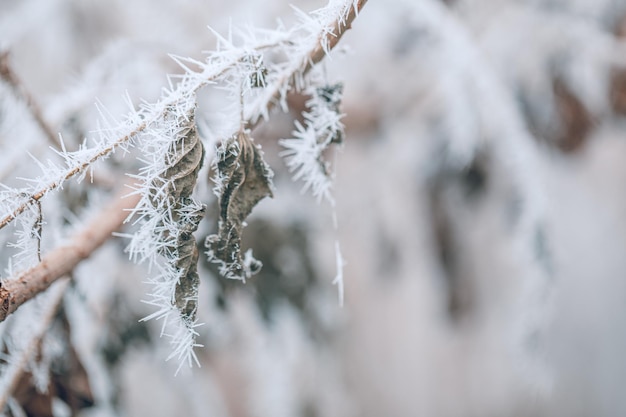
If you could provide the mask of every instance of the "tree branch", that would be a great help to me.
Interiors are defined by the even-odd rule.
[[[88,257],[109,238],[113,232],[119,229],[128,215],[127,210],[132,209],[139,200],[138,194],[122,198],[118,198],[101,212],[80,232],[73,237],[69,244],[54,249],[47,254],[41,262],[17,278],[0,283],[0,321],[4,321],[8,315],[16,311],[21,305],[49,287],[55,281],[72,271],[79,262]]]
[[[280,98],[285,85],[293,84],[295,79],[298,74],[305,75],[318,63],[326,56],[326,52],[331,50],[335,47],[346,31],[350,29],[353,21],[361,10],[368,0],[358,0],[354,6],[348,4],[352,2],[346,2],[348,10],[344,18],[339,18],[334,22],[332,31],[328,33],[324,32],[318,36],[318,40],[313,48],[303,57],[301,61],[294,61],[298,64],[287,69],[281,77],[279,82],[275,83],[272,92],[259,108],[258,108],[250,114],[252,115],[246,123],[246,127],[252,130],[260,124],[262,118],[257,116],[262,114],[264,109],[268,112],[274,107]],[[327,45],[327,51],[323,46]]]
[[[45,120],[39,106],[36,101],[12,69],[9,62],[9,51],[5,51],[0,53],[0,76],[10,87],[14,95],[25,103],[33,118],[52,146],[57,147],[59,146],[59,140],[57,135]]]
[[[165,117],[171,109],[176,107],[191,96],[195,95],[198,90],[221,76],[248,56],[251,50],[260,50],[266,48],[266,43],[252,48],[247,48],[234,58],[210,71],[205,71],[201,74],[194,74],[198,77],[202,76],[201,80],[190,83],[182,82],[153,107],[154,111],[142,115],[142,122],[133,127],[129,128],[128,132],[100,149],[96,148],[83,161],[68,169],[47,184],[32,192],[18,202],[11,212],[0,218],[0,230],[22,213],[32,204],[40,200],[49,192],[61,186],[63,182],[81,173],[95,162],[110,155],[119,147],[127,144],[134,138],[146,130],[151,124]],[[355,3],[351,0],[347,0],[341,15],[333,22],[333,30],[329,32],[323,31],[318,35],[318,42],[298,60],[293,60],[299,64],[290,68],[281,76],[280,80],[257,108],[246,124],[248,128],[252,129],[260,123],[261,118],[256,116],[272,109],[280,97],[285,85],[293,83],[298,74],[306,74],[313,66],[324,58],[326,52],[334,48],[339,40],[350,27],[352,22],[367,0],[360,0]],[[326,51],[323,45],[327,46]]]

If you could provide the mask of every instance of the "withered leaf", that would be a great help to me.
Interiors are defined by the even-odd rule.
[[[328,85],[316,88],[315,93],[329,109],[335,113],[340,114],[340,107],[343,94],[343,83],[338,83],[333,85]],[[331,131],[332,135],[331,143],[342,144],[344,139],[344,134],[342,130],[335,131]]]
[[[198,173],[202,166],[202,162],[204,158],[204,148],[197,134],[193,120],[191,120],[190,125],[186,130],[182,132],[180,138],[172,144],[171,148],[166,156],[166,160],[168,167],[154,184],[156,189],[160,188],[167,184],[166,190],[166,194],[170,200],[174,203],[184,198],[190,198],[197,181]]]
[[[193,235],[204,215],[204,208],[195,211],[188,209],[197,205],[191,197],[204,157],[204,148],[197,134],[192,118],[187,127],[172,145],[166,157],[168,167],[154,185],[155,190],[163,190],[165,194],[156,195],[154,203],[158,204],[160,199],[166,199],[173,220],[176,224],[177,231],[174,247],[163,247],[162,254],[171,261],[179,274],[180,278],[175,290],[175,305],[183,317],[193,322],[197,308],[199,277],[197,271],[198,253]]]
[[[197,305],[199,281],[199,276],[197,271],[198,251],[196,247],[195,240],[190,233],[182,232],[178,241],[178,257],[176,263],[176,267],[182,274],[175,290],[175,303],[177,308],[183,316],[193,320],[197,309]]]
[[[218,185],[220,211],[219,215],[218,234],[209,236],[206,241],[208,260],[220,265],[220,272],[224,277],[244,280],[257,272],[261,268],[261,263],[253,258],[249,252],[242,257],[241,248],[241,237],[245,219],[260,200],[268,196],[272,197],[272,181],[273,173],[264,160],[261,150],[254,144],[247,131],[243,130],[221,144],[216,157],[216,181]]]

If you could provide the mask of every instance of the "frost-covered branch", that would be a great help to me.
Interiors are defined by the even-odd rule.
[[[67,163],[67,167],[52,167],[25,192],[15,196],[10,202],[5,202],[5,214],[0,220],[0,230],[21,214],[32,204],[40,200],[49,192],[62,186],[65,181],[85,173],[95,162],[111,155],[116,149],[130,146],[132,141],[144,133],[150,135],[150,129],[154,123],[164,120],[173,109],[194,101],[196,92],[203,87],[226,75],[228,71],[249,60],[250,56],[262,52],[268,44],[277,43],[292,45],[296,42],[291,61],[295,64],[289,66],[277,76],[277,82],[270,85],[249,114],[247,125],[250,129],[258,124],[261,116],[268,117],[269,110],[279,102],[286,103],[286,95],[291,85],[299,86],[303,76],[335,46],[366,2],[366,0],[351,1],[332,1],[325,8],[321,9],[317,20],[308,16],[309,22],[317,22],[318,32],[306,35],[302,44],[292,40],[292,31],[276,32],[270,42],[264,39],[237,49],[228,41],[223,38],[223,44],[229,44],[230,48],[212,53],[205,62],[190,60],[178,61],[187,71],[178,85],[164,92],[161,101],[151,105],[144,105],[140,110],[130,112],[126,121],[121,124],[104,116],[105,129],[100,129],[100,138],[92,148],[82,149],[76,152],[61,152]],[[195,72],[185,66],[185,62],[199,67],[201,71]]]
[[[0,286],[0,321],[4,321],[6,317],[17,310],[21,305],[49,287],[54,282],[72,271],[77,264],[84,259],[109,239],[114,231],[118,230],[128,215],[127,211],[135,206],[138,200],[137,195],[124,198],[118,198],[103,210],[82,230],[72,238],[70,242],[47,253],[39,264],[15,278],[3,281]]]
[[[76,163],[65,170],[61,170],[52,180],[45,182],[45,177],[40,181],[45,184],[34,188],[36,189],[29,193],[17,193],[15,201],[6,197],[3,203],[9,207],[9,214],[5,215],[0,221],[0,229],[4,227],[34,204],[38,202],[49,192],[62,186],[64,182],[79,174],[84,173],[94,163],[100,159],[109,155],[117,148],[122,145],[128,143],[135,134],[146,128],[145,124],[141,124],[135,131],[123,136],[116,141],[110,144],[103,144],[95,148],[83,150],[73,153],[66,153],[67,160]],[[79,154],[84,156],[81,159]]]
[[[261,100],[256,109],[252,111],[252,115],[266,115],[271,108],[279,102],[283,108],[286,108],[286,93],[291,86],[295,87],[299,90],[304,88],[304,76],[336,46],[346,31],[350,29],[352,23],[368,0],[331,1],[325,8],[319,10],[318,14],[321,18],[319,22],[320,30],[318,35],[309,38],[310,47],[302,56],[294,58],[291,65],[278,77],[278,81],[269,89],[265,99]],[[260,122],[260,118],[252,118],[246,125],[251,131]]]

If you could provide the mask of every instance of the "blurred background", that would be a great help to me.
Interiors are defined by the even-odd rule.
[[[344,84],[345,143],[329,155],[334,171],[334,209],[299,191],[279,155],[278,139],[288,137],[304,106],[302,97],[290,96],[291,112],[276,115],[253,132],[275,174],[276,196],[261,202],[248,220],[243,241],[265,265],[247,284],[225,281],[201,259],[200,318],[200,367],[174,375],[177,364],[163,361],[170,350],[158,324],[137,321],[153,311],[140,301],[146,292],[146,268],[130,263],[124,251],[127,240],[114,238],[76,269],[61,310],[42,345],[55,346],[43,371],[50,374],[47,393],[37,392],[31,379],[43,367],[34,360],[14,395],[12,415],[55,416],[171,415],[242,417],[426,416],[431,417],[626,416],[626,187],[626,48],[626,0],[370,0],[324,66],[329,81]],[[288,1],[122,0],[0,0],[0,49],[8,51],[12,70],[37,102],[47,123],[74,148],[97,127],[96,98],[114,115],[125,114],[124,93],[135,102],[157,100],[169,74],[181,72],[168,54],[201,58],[216,45],[207,25],[224,34],[231,24],[274,28],[279,18],[287,27],[297,21]],[[52,151],[19,98],[0,80],[0,177],[9,185],[37,170],[28,153],[45,160]],[[53,199],[62,200],[65,214],[51,213],[60,205],[48,204],[49,218],[79,219],[111,197],[111,183],[140,165],[132,155],[118,155],[97,167],[101,182],[70,184]],[[197,191],[209,209],[197,236],[200,243],[216,229],[217,208],[205,168]],[[338,242],[344,263],[345,305],[340,307],[334,277]],[[199,117],[210,121],[211,90],[199,94]],[[324,5],[322,1],[296,0],[293,5],[308,12]],[[8,262],[11,252],[3,247],[1,259]]]

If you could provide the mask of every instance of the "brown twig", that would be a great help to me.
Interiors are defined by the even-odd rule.
[[[33,118],[52,146],[58,147],[59,141],[57,135],[45,120],[38,104],[30,92],[26,89],[24,85],[14,72],[9,62],[9,51],[5,51],[0,53],[0,76],[8,85],[11,89],[14,95],[25,103]]]
[[[333,32],[330,34],[326,34],[322,35],[326,38],[328,49],[329,51],[333,49],[342,37],[351,27],[352,23],[365,4],[367,3],[367,0],[359,0],[355,6],[350,8],[343,22],[339,20],[335,22]],[[321,61],[325,57],[326,53],[322,46],[324,41],[321,37],[317,47],[317,48],[312,51],[310,55],[310,60],[304,72],[308,72],[313,66]]]
[[[6,281],[0,285],[0,321],[5,320],[7,316],[15,311],[21,305],[49,287],[54,281],[71,272],[78,263],[89,256],[110,237],[113,232],[119,229],[124,221],[129,216],[126,210],[134,208],[139,200],[139,194],[124,198],[118,198],[101,212],[80,232],[73,237],[69,244],[57,248],[49,252],[41,262],[15,279]]]
[[[294,67],[288,68],[278,82],[274,84],[275,86],[272,93],[267,101],[263,105],[268,111],[274,108],[281,96],[281,92],[285,84],[295,84],[294,80],[299,75],[305,75],[318,63],[325,57],[326,52],[322,45],[328,45],[328,51],[333,49],[342,37],[351,27],[352,23],[356,17],[368,0],[359,0],[355,7],[351,7],[344,19],[335,21],[332,33],[321,33],[315,47],[304,57],[304,61]],[[260,124],[262,117],[255,117],[263,113],[260,109],[253,112],[253,118],[247,121],[246,125],[248,129],[253,130]]]

